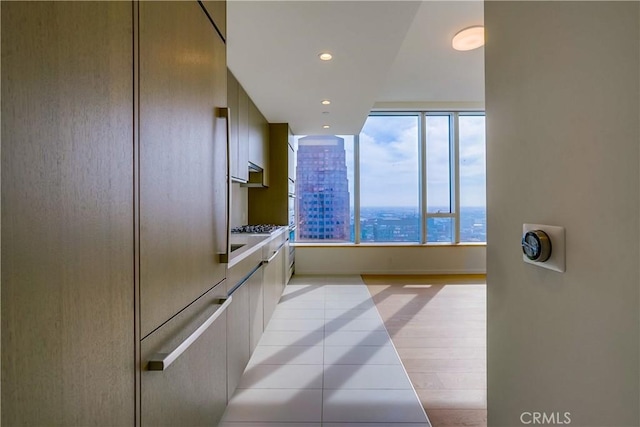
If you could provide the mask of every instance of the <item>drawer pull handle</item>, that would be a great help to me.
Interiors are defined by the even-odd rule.
[[[267,264],[271,262],[278,254],[279,251],[275,251],[273,255],[266,260],[263,261],[263,263]]]
[[[267,264],[271,262],[277,256],[280,251],[284,246],[285,243],[282,243],[274,253],[267,260],[263,260],[263,264]]]
[[[148,370],[153,371],[161,371],[165,370],[183,353],[204,333],[227,308],[232,301],[232,297],[230,296],[225,299],[219,299],[219,308],[200,326],[179,345],[175,349],[168,353],[156,353],[149,361],[148,366]]]
[[[231,251],[230,244],[230,217],[229,213],[230,205],[230,196],[232,187],[231,182],[232,181],[230,165],[231,158],[230,153],[230,117],[231,113],[228,107],[216,108],[217,118],[225,118],[226,134],[226,186],[225,201],[226,205],[225,210],[225,248],[219,254],[219,262],[228,265]]]

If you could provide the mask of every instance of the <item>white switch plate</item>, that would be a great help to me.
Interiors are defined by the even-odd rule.
[[[566,272],[565,261],[565,229],[564,227],[535,224],[523,224],[523,235],[529,231],[536,230],[542,230],[549,236],[551,243],[551,255],[546,262],[536,262],[531,260],[523,253],[522,257],[524,262],[559,272]]]

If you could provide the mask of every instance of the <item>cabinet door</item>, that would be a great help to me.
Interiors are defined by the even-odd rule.
[[[140,2],[140,246],[141,332],[145,336],[194,300],[225,278],[226,266],[219,263],[218,254],[224,251],[226,240],[226,148],[226,122],[216,114],[217,108],[226,106],[226,61],[225,46],[198,2]]]
[[[263,184],[268,186],[268,180],[269,164],[268,160],[269,156],[269,136],[268,123],[251,99],[249,98],[248,102],[249,106],[249,161],[263,169]]]
[[[249,279],[245,285],[249,288],[249,296],[250,342],[250,350],[252,354],[261,337],[264,330],[264,323],[263,315],[264,311],[263,280],[263,269],[261,266]]]
[[[226,295],[226,288],[221,284],[207,293],[170,321],[142,340],[141,347],[142,364],[141,399],[141,425],[145,427],[206,426],[216,426],[221,418],[227,403],[227,384],[226,365],[227,361],[226,340],[228,307],[225,311],[217,299]],[[189,347],[162,371],[149,370],[149,362],[157,353],[169,353],[180,345],[215,313],[219,315]]]
[[[267,326],[281,295],[283,289],[282,284],[284,271],[283,267],[285,260],[284,251],[282,246],[275,257],[264,267],[264,325]]]
[[[238,174],[237,178],[244,181],[248,181],[249,177],[248,163],[249,161],[249,99],[247,94],[243,87],[239,84],[238,87]]]
[[[239,102],[238,83],[232,73],[228,69],[227,74],[227,99],[230,112],[230,130],[229,141],[230,163],[230,173],[232,178],[242,180],[239,176],[239,141],[238,136]]]
[[[227,396],[229,400],[234,392],[238,384],[250,357],[250,291],[249,284],[246,282],[235,290],[232,295],[233,300],[227,311],[228,313],[227,338],[227,357],[228,391]]]
[[[134,421],[134,360],[133,181],[133,95],[132,5],[125,2],[1,2],[2,194],[1,403],[2,426],[63,425],[132,425]]]

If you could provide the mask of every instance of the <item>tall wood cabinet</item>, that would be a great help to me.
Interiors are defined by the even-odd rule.
[[[248,101],[249,105],[248,110],[249,114],[248,137],[249,153],[248,161],[262,168],[261,184],[264,186],[269,186],[270,165],[269,150],[269,124],[266,119],[259,110],[253,101],[249,97]]]
[[[239,130],[240,114],[246,114],[246,109],[243,111],[240,110],[240,87],[238,82],[230,70],[227,70],[227,100],[230,112],[230,131],[229,140],[230,162],[230,172],[232,179],[237,182],[248,182],[248,153],[246,149],[241,153],[241,148]]]
[[[219,263],[219,255],[225,252],[228,243],[227,216],[227,114],[221,114],[227,107],[226,49],[223,40],[198,2],[139,2],[140,97],[139,102],[140,132],[140,270],[141,380],[141,426],[217,425],[227,400],[226,351],[226,311],[218,301],[226,296],[226,264]],[[149,362],[155,353],[166,354],[189,341],[188,336],[212,316],[216,317],[211,326],[164,371],[153,370]]]
[[[2,291],[2,388],[2,426],[100,425],[125,426],[134,424],[134,374],[135,370],[134,307],[134,217],[133,96],[132,3],[120,2],[1,2],[2,106]]]
[[[269,124],[245,90],[232,73],[228,70],[228,101],[231,112],[230,133],[231,167],[230,167],[232,179],[237,182],[246,183],[251,186],[268,186],[270,169],[269,158]],[[263,171],[259,174],[255,173],[249,174],[249,162]]]
[[[293,136],[287,123],[270,123],[269,128],[269,151],[270,169],[269,188],[250,188],[248,197],[249,205],[249,222],[254,224],[267,223],[282,225],[290,225],[289,195],[295,192],[294,182],[289,171],[293,172],[294,168]]]
[[[2,350],[1,425],[6,426],[52,425],[97,426],[216,425],[225,409],[227,395],[226,352],[226,266],[218,261],[227,246],[227,187],[226,58],[223,2],[178,1],[174,2],[1,2],[2,92],[2,182],[2,284],[1,293]],[[206,320],[213,320],[205,332],[164,371],[151,370],[150,362],[183,343]]]
[[[225,278],[226,265],[219,262],[217,254],[226,251],[226,120],[216,114],[217,108],[226,107],[226,64],[225,47],[198,2],[172,2],[140,2],[140,265],[141,335],[145,336]]]

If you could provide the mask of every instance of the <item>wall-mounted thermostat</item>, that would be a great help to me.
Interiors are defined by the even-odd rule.
[[[561,272],[565,272],[565,231],[564,227],[552,226],[537,224],[524,224],[521,244],[523,255],[523,260],[528,263],[556,271]]]

